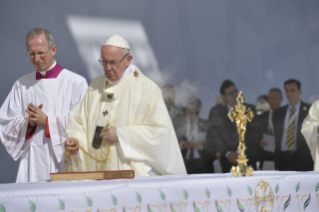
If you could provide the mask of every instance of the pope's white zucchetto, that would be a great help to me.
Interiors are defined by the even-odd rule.
[[[122,37],[118,35],[114,35],[106,39],[102,45],[102,46],[106,46],[108,45],[117,47],[126,49],[130,50],[130,47],[127,41],[127,40]]]

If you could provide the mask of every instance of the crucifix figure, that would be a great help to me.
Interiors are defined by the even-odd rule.
[[[237,98],[238,105],[236,107],[236,111],[232,108],[228,114],[228,116],[232,122],[236,121],[236,124],[239,136],[239,142],[238,149],[240,153],[237,162],[238,160],[238,165],[241,173],[243,174],[243,172],[246,173],[246,162],[248,161],[246,158],[245,151],[247,148],[245,144],[245,136],[247,121],[251,122],[254,116],[254,114],[250,107],[247,111],[246,109],[246,105],[245,107],[244,102],[245,99],[242,93],[243,92],[240,92]],[[232,169],[233,170],[234,166]]]

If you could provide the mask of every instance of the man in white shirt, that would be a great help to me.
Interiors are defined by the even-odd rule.
[[[15,83],[10,93],[3,104],[0,110],[0,138],[7,151],[15,161],[20,158],[20,164],[16,182],[32,182],[50,180],[50,173],[59,172],[61,169],[64,150],[64,141],[66,138],[65,128],[68,121],[69,113],[78,103],[84,95],[87,88],[87,83],[84,78],[60,66],[54,59],[57,49],[55,45],[53,35],[47,30],[40,28],[35,28],[30,31],[26,37],[27,54],[30,58],[31,62],[37,70],[18,79]]]
[[[289,102],[289,104],[279,108],[274,111],[272,121],[273,119],[273,126],[275,138],[275,169],[283,171],[309,171],[313,170],[313,161],[311,157],[309,148],[304,138],[301,133],[301,126],[303,121],[307,115],[310,105],[305,103],[300,100],[301,93],[301,84],[298,80],[290,79],[284,82],[284,86],[286,97]]]
[[[202,106],[201,100],[195,97],[192,97],[187,100],[186,114],[178,119],[177,123],[176,132],[180,145],[186,168],[188,174],[209,173],[213,173],[214,169],[212,164],[213,158],[205,151],[207,151],[205,143],[206,138],[206,134],[208,127],[208,121],[198,117]]]

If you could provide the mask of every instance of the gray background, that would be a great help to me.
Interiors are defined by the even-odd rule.
[[[0,80],[0,102],[3,102],[10,91],[14,82],[21,76],[33,71],[34,68],[25,54],[25,36],[29,30],[35,27],[41,27],[46,28],[52,32],[55,38],[58,49],[56,60],[63,66],[86,77],[89,84],[91,80],[90,69],[80,50],[81,44],[72,33],[67,20],[71,17],[79,17],[92,20],[98,19],[103,20],[110,19],[128,21],[136,21],[140,23],[146,36],[145,41],[135,46],[134,51],[137,59],[139,47],[144,46],[150,56],[143,66],[142,56],[136,62],[146,74],[160,85],[167,83],[175,85],[178,92],[177,104],[184,105],[187,97],[195,95],[201,98],[204,104],[201,114],[202,118],[207,118],[210,107],[214,105],[219,93],[220,84],[225,79],[230,79],[234,81],[239,89],[244,92],[247,102],[254,103],[258,95],[266,93],[272,86],[281,88],[284,81],[289,78],[298,78],[302,84],[302,99],[307,102],[311,96],[319,94],[317,81],[318,77],[319,35],[319,0],[313,0],[160,0],[156,1],[150,0],[38,0],[29,1],[0,0],[0,64],[2,76]],[[6,152],[2,144],[0,146],[0,183],[14,182],[18,165]],[[112,27],[100,25],[103,29],[99,36],[105,39],[109,33],[113,34]],[[94,44],[97,49],[101,40],[92,36],[92,40],[99,41]],[[92,57],[94,51],[87,51],[88,57]],[[95,68],[103,75],[103,69]],[[86,42],[86,48],[90,48],[90,43]],[[132,30],[131,35],[134,37],[136,31]]]

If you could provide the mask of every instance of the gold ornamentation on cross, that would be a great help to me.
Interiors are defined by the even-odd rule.
[[[238,105],[236,106],[236,110],[233,109],[233,108],[229,111],[228,116],[232,122],[236,121],[236,124],[239,136],[239,142],[238,149],[240,153],[237,160],[238,162],[238,166],[233,166],[231,169],[232,174],[233,172],[233,177],[235,177],[240,173],[244,176],[246,175],[251,176],[254,170],[251,166],[247,166],[247,163],[248,159],[246,158],[245,151],[247,148],[245,144],[245,137],[247,121],[247,119],[250,123],[254,117],[254,114],[250,107],[247,111],[246,109],[246,105],[245,107],[244,102],[245,99],[242,93],[243,92],[240,92],[237,98]]]

